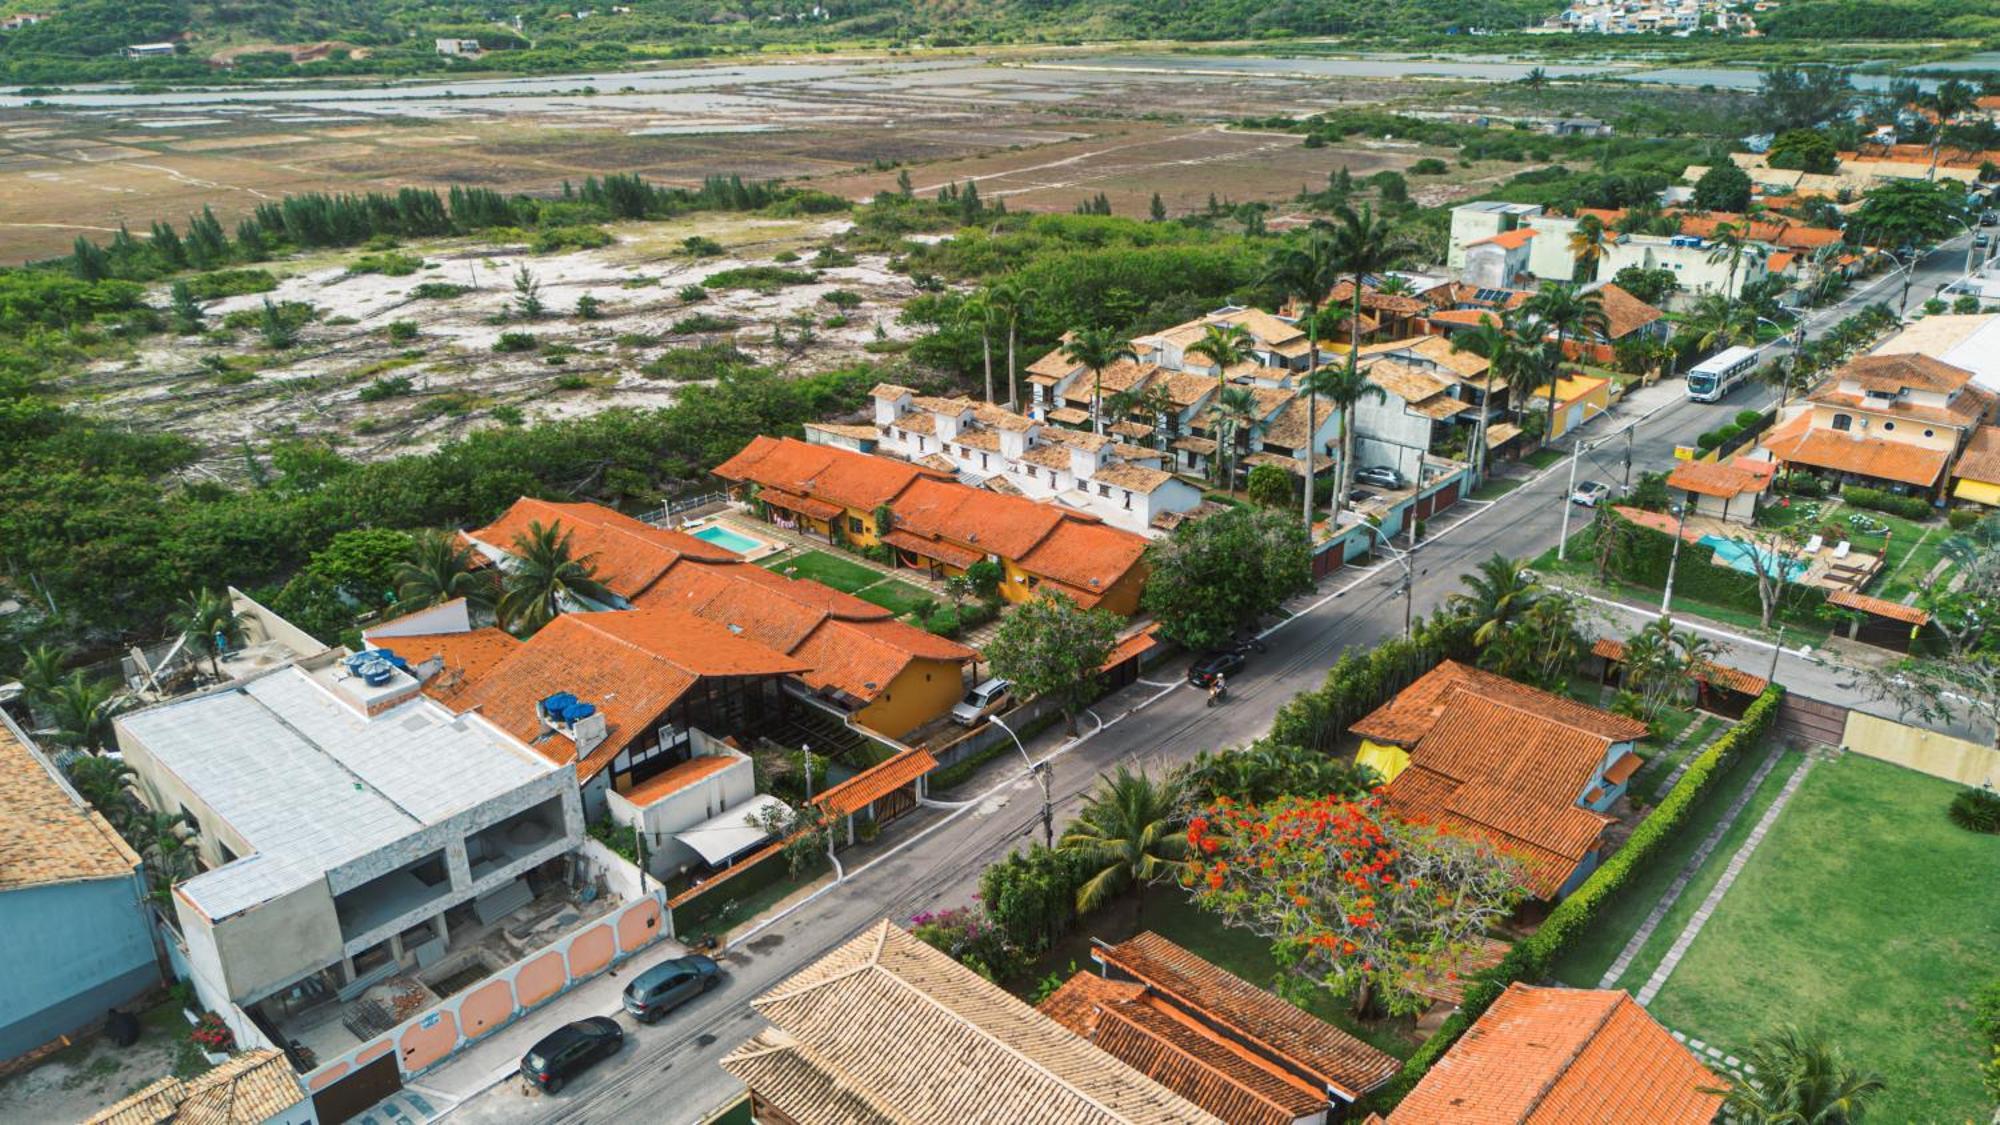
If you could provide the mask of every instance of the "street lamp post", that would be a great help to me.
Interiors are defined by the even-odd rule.
[[[1692,505],[1689,495],[1684,493],[1683,502],[1676,508],[1679,519],[1670,556],[1670,562],[1665,584],[1661,612],[1664,617],[1670,617],[1670,608],[1678,558],[1683,540],[1688,510]]]
[[[1052,764],[1046,761],[1037,763],[1028,754],[1023,743],[1010,726],[995,715],[989,717],[989,721],[1007,733],[1014,743],[1024,760],[1029,766],[1031,774],[1037,777],[1042,791],[1041,819],[1046,847],[1053,849],[1052,780]]]

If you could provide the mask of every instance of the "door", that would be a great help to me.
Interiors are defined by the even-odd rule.
[[[312,1099],[316,1116],[321,1125],[339,1125],[363,1113],[399,1091],[402,1085],[396,1059],[393,1053],[361,1066],[338,1081],[313,1093]]]

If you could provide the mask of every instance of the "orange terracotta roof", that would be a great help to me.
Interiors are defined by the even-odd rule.
[[[1720,1107],[1724,1095],[1702,1091],[1726,1087],[1727,1082],[1708,1070],[1624,991],[1541,988],[1515,983],[1508,988],[1396,1107],[1388,1119],[1390,1125],[1630,1125],[1709,1125]]]
[[[1426,318],[1430,321],[1449,325],[1474,327],[1486,324],[1500,324],[1500,318],[1498,314],[1486,309],[1445,309],[1429,313]]]
[[[1630,779],[1645,762],[1637,753],[1627,752],[1611,765],[1604,773],[1604,780],[1612,785],[1621,784]]]
[[[1038,1010],[1086,1039],[1094,1037],[1103,1006],[1110,1004],[1136,1000],[1145,994],[1146,986],[1140,983],[1113,981],[1089,970],[1079,970],[1036,1006]]]
[[[970,566],[985,558],[982,553],[937,540],[924,538],[904,529],[894,529],[881,537],[882,541],[894,547],[962,569]]]
[[[1761,492],[1770,481],[1770,477],[1734,465],[1717,462],[1684,461],[1678,462],[1665,482],[1672,489],[1725,499],[1733,499],[1747,492]]]
[[[835,690],[864,703],[875,701],[915,660],[929,660],[962,664],[977,655],[971,649],[902,621],[885,620],[868,622],[828,621],[792,653],[812,666],[800,678],[815,691]],[[947,673],[956,683],[961,674],[955,667]]]
[[[1466,243],[1467,247],[1489,244],[1497,245],[1507,249],[1515,249],[1525,245],[1539,233],[1533,227],[1523,227],[1500,233]]]
[[[753,481],[764,487],[775,487],[799,496],[809,496],[865,512],[893,499],[916,480],[941,478],[944,474],[911,464],[831,446],[816,445],[795,439],[758,436],[713,472],[720,478],[733,481]],[[898,425],[912,420],[904,417]]]
[[[1926,448],[1901,442],[1856,437],[1828,429],[1810,428],[1793,440],[1772,439],[1766,445],[1778,462],[1851,473],[1865,477],[1894,481],[1924,487],[1935,485],[1950,458],[1950,450]]]
[[[1607,337],[1612,340],[1622,339],[1663,318],[1665,314],[1659,309],[1644,302],[1614,283],[1605,283],[1595,290],[1600,295],[1608,329]]]
[[[1226,1033],[1229,1037],[1340,1092],[1351,1102],[1385,1083],[1401,1069],[1395,1058],[1222,969],[1149,930],[1115,946],[1095,948],[1091,955],[1111,971],[1134,978],[1177,1011]]]
[[[1106,659],[1100,667],[1100,671],[1107,671],[1126,661],[1142,656],[1157,645],[1157,622],[1146,626],[1121,639],[1114,645]]]
[[[423,683],[425,694],[449,706],[473,683],[484,677],[519,648],[522,642],[499,628],[483,628],[461,633],[415,635],[378,638],[373,642],[394,652],[417,667],[434,660],[439,663],[439,671]]]
[[[0,891],[75,881],[133,877],[141,860],[102,816],[57,781],[54,766],[37,755],[10,722],[0,718]]]
[[[622,597],[631,598],[639,594],[685,557],[700,561],[736,561],[740,555],[682,532],[656,527],[597,504],[554,502],[523,497],[517,500],[499,520],[468,534],[492,548],[513,553],[516,538],[525,534],[533,522],[549,527],[559,524],[569,535],[573,556],[589,558],[601,582]]]
[[[937,768],[938,762],[928,750],[914,748],[850,778],[814,797],[813,801],[837,815],[850,815]]]
[[[1885,402],[1864,395],[1841,390],[1835,383],[1810,394],[1807,399],[1814,403],[1845,409],[1895,421],[1909,421],[1960,428],[1967,428],[1990,420],[1993,413],[1994,393],[1978,386],[1966,386],[1951,394],[1945,406],[1934,406],[1903,399]]]
[[[802,497],[774,487],[760,489],[757,498],[773,506],[802,514],[815,519],[826,520],[839,516],[845,510],[839,505],[809,497]]]
[[[1785,251],[1773,252],[1766,261],[1767,272],[1776,273],[1782,272],[1790,267],[1797,259],[1798,255],[1793,252]]]
[[[1027,572],[1058,583],[1082,606],[1089,608],[1136,567],[1140,565],[1149,541],[1136,534],[1101,524],[1065,519],[1028,553],[1015,561]]]
[[[1620,505],[1613,508],[1616,513],[1634,525],[1656,531],[1669,536],[1680,535],[1688,542],[1697,541],[1701,536],[1700,531],[1687,529],[1679,520],[1667,513],[1656,512]]]
[[[1724,665],[1703,661],[1695,668],[1698,679],[1727,690],[1753,696],[1762,694],[1768,688],[1768,681],[1761,677]],[[1615,638],[1603,637],[1593,641],[1592,651],[1594,655],[1615,662],[1623,662],[1627,649],[1625,643]]]
[[[1898,353],[1861,356],[1851,360],[1834,373],[1835,381],[1857,381],[1863,389],[1893,393],[1908,389],[1948,393],[1960,389],[1974,378],[1973,372],[1920,353]]]
[[[1409,747],[1427,734],[1459,690],[1515,705],[1605,740],[1626,741],[1644,738],[1647,729],[1643,723],[1558,696],[1459,662],[1447,660],[1426,673],[1391,700],[1350,727],[1354,733],[1375,741]]]
[[[606,723],[606,738],[578,764],[579,780],[587,780],[603,770],[631,741],[652,730],[666,710],[704,676],[767,676],[808,671],[808,665],[679,609],[658,606],[647,609],[560,615],[482,677],[471,679],[451,704],[460,711],[475,710],[558,765],[572,761],[575,747],[566,737],[546,731],[536,713],[537,701],[557,692],[569,692],[598,708]]]
[[[740,759],[727,755],[703,755],[677,764],[621,795],[633,805],[643,808],[649,806],[702,780],[725,770]]]
[[[1230,1125],[1293,1125],[1301,1119],[1316,1119],[1325,1113],[1329,1099],[1324,1091],[1317,1090],[1278,1066],[1247,1052],[1191,1019],[1142,1000],[1102,1005],[1096,1012],[1093,1032],[1087,1037],[1095,1046]]]
[[[1552,899],[1598,842],[1612,818],[1578,805],[1613,740],[1567,725],[1542,714],[1461,689],[1457,690],[1429,732],[1410,749],[1410,765],[1389,784],[1385,796],[1390,810],[1403,819],[1482,840],[1522,861],[1535,897]]]
[[[1919,626],[1929,623],[1930,617],[1926,611],[1918,607],[1874,597],[1843,589],[1830,594],[1826,599],[1830,604],[1913,625]]]
[[[1984,425],[1974,431],[1954,468],[1954,477],[1988,483],[2000,483],[2000,426]]]

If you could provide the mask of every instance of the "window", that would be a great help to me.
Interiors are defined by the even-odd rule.
[[[1123,490],[1123,507],[1127,510],[1131,509],[1132,492],[1128,490]]]
[[[986,452],[980,452],[979,457],[980,463],[982,470],[988,468],[988,458]]]
[[[1832,428],[1837,431],[1849,431],[1852,427],[1852,416],[1845,414],[1835,414],[1832,419]]]
[[[1111,493],[1109,485],[1101,483],[1098,486],[1100,497],[1109,498]]]
[[[848,521],[848,528],[850,532],[859,533],[864,532],[864,526],[863,522],[859,517],[850,515]]]

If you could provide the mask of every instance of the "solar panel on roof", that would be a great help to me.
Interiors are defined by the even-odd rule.
[[[1476,299],[1481,301],[1496,302],[1504,300],[1508,295],[1506,290],[1482,288],[1477,291]]]

